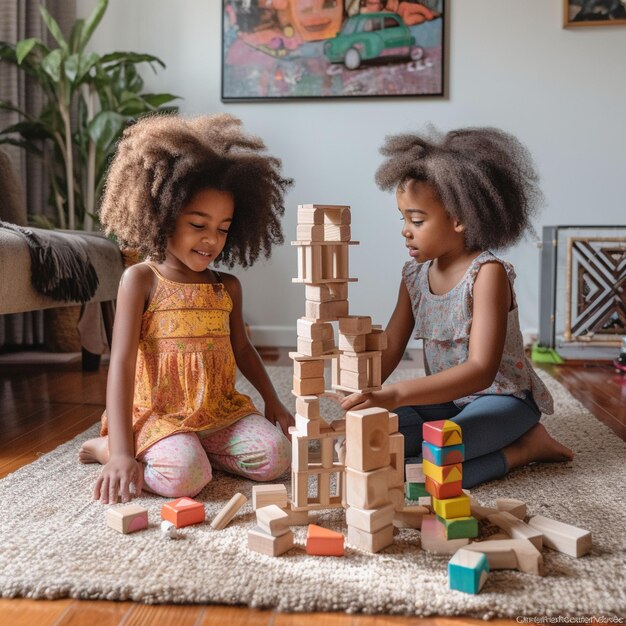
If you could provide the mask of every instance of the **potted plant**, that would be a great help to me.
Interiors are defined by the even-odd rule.
[[[44,105],[38,116],[32,116],[14,103],[0,100],[0,108],[17,112],[21,121],[0,130],[0,142],[16,145],[42,157],[50,186],[49,203],[55,210],[55,217],[30,216],[37,226],[92,230],[108,164],[117,140],[126,126],[140,116],[158,111],[175,111],[176,107],[166,106],[178,97],[168,93],[143,93],[144,83],[137,69],[138,64],[147,63],[155,70],[155,66],[166,67],[160,59],[150,54],[127,52],[114,52],[102,55],[87,51],[87,45],[106,11],[109,0],[100,0],[87,20],[79,19],[73,24],[69,38],[65,39],[57,23],[44,7],[40,7],[41,16],[57,46],[51,48],[38,38],[23,39],[15,44],[0,41],[0,61],[14,64],[39,85],[44,95]]]

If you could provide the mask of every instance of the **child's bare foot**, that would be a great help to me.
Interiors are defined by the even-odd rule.
[[[95,463],[106,464],[109,458],[108,443],[108,437],[100,437],[85,441],[79,451],[79,460],[83,463]]]
[[[550,435],[542,424],[537,424],[513,443],[502,450],[507,460],[509,470],[518,467],[534,462],[561,462],[570,461],[575,457],[571,450],[554,439]]]

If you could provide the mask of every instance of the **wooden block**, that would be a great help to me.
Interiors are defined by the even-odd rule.
[[[543,545],[543,537],[540,531],[526,524],[521,520],[507,512],[498,512],[487,516],[489,522],[497,526],[509,535],[514,539],[525,539],[529,541],[540,551]]]
[[[308,419],[320,419],[320,404],[318,396],[301,396],[296,398],[296,413]]]
[[[312,224],[322,225],[324,222],[324,210],[314,205],[299,205],[297,213],[297,225]]]
[[[485,519],[490,515],[498,512],[497,509],[490,507],[485,507],[479,504],[473,497],[469,496],[470,498],[470,507],[471,515],[480,521],[481,520]]]
[[[421,535],[421,545],[424,550],[437,554],[453,554],[459,549],[469,544],[469,539],[465,538],[449,540],[445,539],[445,530],[434,515],[424,515],[422,518]]]
[[[106,511],[106,522],[108,526],[121,533],[127,534],[148,528],[148,513],[146,508],[134,504],[130,504],[122,507],[108,508]]]
[[[323,241],[337,241],[346,242],[351,240],[351,230],[350,225],[328,224],[324,224],[323,231]]]
[[[346,523],[349,527],[353,526],[367,532],[372,533],[379,531],[393,522],[395,511],[392,504],[388,504],[380,508],[374,509],[363,509],[351,506],[346,510]]]
[[[450,589],[472,594],[478,594],[484,585],[489,574],[489,567],[487,559],[484,554],[465,550],[461,547],[453,556],[448,565],[449,585]]]
[[[430,497],[426,491],[424,483],[415,483],[405,482],[405,497],[409,500],[417,500],[422,497]]]
[[[227,526],[241,508],[248,500],[242,493],[235,493],[229,501],[216,516],[211,523],[211,527],[217,530],[221,530]]]
[[[440,499],[433,497],[432,501],[434,510],[437,515],[446,519],[465,517],[470,516],[470,506],[469,497],[465,495],[444,499]]]
[[[390,488],[388,493],[389,499],[393,506],[395,510],[401,510],[405,505],[405,501],[404,490],[401,488]]]
[[[393,434],[399,431],[399,419],[398,414],[391,412],[389,412],[389,434]]]
[[[477,519],[471,516],[461,517],[448,519],[440,517],[437,518],[439,522],[443,525],[446,539],[467,538],[476,538],[478,535],[478,524]]]
[[[370,387],[370,378],[367,371],[360,373],[340,370],[339,383],[337,386],[355,391],[355,392]]]
[[[378,357],[379,361],[382,353],[374,351],[372,352],[348,353],[342,353],[339,358],[339,366],[342,371],[348,371],[358,373],[368,372],[371,368],[372,360]]]
[[[371,316],[352,316],[346,316],[339,319],[338,324],[339,333],[351,336],[366,335],[372,332]]]
[[[323,423],[321,419],[309,419],[296,413],[295,416],[295,427],[298,432],[308,437],[316,437],[320,435],[321,426]]]
[[[317,283],[323,278],[322,274],[323,270],[323,260],[321,246],[315,244],[298,246],[298,282],[303,282],[313,284]]]
[[[304,396],[324,393],[325,387],[325,381],[323,377],[319,378],[309,378],[301,379],[293,375],[293,392],[298,396]]]
[[[449,420],[441,420],[437,421],[427,422],[423,424],[423,440],[440,447],[462,443],[462,436],[461,429],[459,425]]]
[[[518,569],[523,572],[529,573],[541,576],[544,575],[543,558],[540,552],[528,541],[521,539],[503,540],[474,542],[465,547],[469,550],[473,550],[485,554],[491,570],[496,569]]]
[[[348,284],[344,282],[340,283],[328,283],[317,285],[305,285],[305,300],[319,302],[328,302],[348,299]]]
[[[295,433],[292,433],[291,443],[292,445],[292,469],[296,472],[303,472],[309,470],[309,441],[308,437],[299,435]]]
[[[276,537],[289,532],[289,515],[286,511],[274,504],[264,507],[258,508],[256,511],[257,524],[260,529],[269,534]]]
[[[253,510],[272,504],[275,504],[281,508],[287,507],[288,501],[286,486],[283,484],[265,484],[261,485],[254,485],[252,488],[252,506]]]
[[[462,480],[462,464],[460,463],[443,466],[436,465],[426,460],[423,460],[423,467],[424,475],[441,484],[457,482]]]
[[[429,509],[430,509],[431,513],[433,512],[432,505],[432,497],[430,496],[421,496],[423,497],[419,497],[417,501],[419,506],[423,506]]]
[[[393,544],[393,531],[394,527],[391,524],[373,533],[365,531],[354,526],[348,526],[348,537],[347,535],[348,544],[357,549],[368,552],[375,553]]]
[[[527,508],[526,503],[520,500],[508,498],[498,498],[496,501],[496,509],[499,511],[504,511],[513,515],[519,519],[524,520],[527,514]]]
[[[542,516],[532,516],[527,524],[543,534],[543,542],[545,546],[549,548],[577,558],[586,554],[592,549],[592,537],[591,532],[577,527]]]
[[[288,514],[289,518],[288,522],[289,526],[301,526],[309,524],[309,510],[304,510],[296,511],[289,508],[285,508],[287,509],[282,509]]]
[[[294,544],[294,538],[293,533],[290,529],[285,533],[276,537],[266,533],[258,526],[253,529],[248,531],[248,548],[253,551],[270,556],[278,556],[286,552],[292,548]]]
[[[418,463],[416,464],[405,464],[405,477],[407,482],[414,483],[425,483],[425,477],[423,471],[422,463]]]
[[[365,472],[389,465],[388,411],[378,408],[370,408],[359,411],[348,411],[346,415],[346,432],[347,446],[346,463],[350,468]]]
[[[422,519],[424,515],[430,515],[430,509],[422,506],[410,506],[406,507],[403,507],[394,513],[393,524],[396,528],[409,528],[420,529],[422,524]]]
[[[332,321],[348,314],[349,306],[348,300],[336,300],[338,301],[325,302],[305,301],[305,314],[307,318],[312,318],[316,320],[321,320]]]
[[[464,461],[464,444],[459,444],[442,447],[436,446],[430,443],[424,441],[422,445],[422,458],[438,466],[443,466],[461,463]]]
[[[297,335],[300,337],[312,340],[326,340],[333,339],[334,335],[332,324],[325,322],[318,322],[300,317],[297,321]],[[323,362],[322,364],[322,372],[323,370]]]
[[[427,492],[433,497],[441,499],[456,497],[463,494],[462,487],[462,481],[460,480],[443,484],[439,483],[428,476],[425,479],[424,485]]]
[[[328,556],[344,556],[344,538],[343,534],[312,524],[308,526],[306,541],[306,553],[311,555]]]
[[[324,225],[322,224],[317,225],[313,224],[298,224],[296,227],[296,240],[300,242],[315,242],[324,241]]]
[[[370,351],[375,350],[379,351],[386,350],[388,345],[388,338],[386,332],[381,329],[373,328],[372,327],[372,331],[366,336],[366,350]]]
[[[297,218],[299,224],[305,223],[334,224],[350,224],[351,215],[349,206],[341,205],[302,204],[298,205]]]
[[[334,348],[335,348],[333,340],[311,340],[298,337],[297,340],[297,352],[303,355],[313,357],[318,357],[324,354],[333,352]]]
[[[169,521],[179,528],[198,523],[204,522],[205,518],[205,510],[203,504],[187,497],[183,497],[164,504],[161,509],[161,515],[162,519]]]
[[[367,472],[360,471],[348,466],[346,469],[346,501],[348,505],[363,509],[373,509],[380,508],[389,503],[389,491],[388,482],[389,466],[382,468]]]
[[[308,506],[308,472],[304,472],[292,471],[291,475],[292,487],[292,509],[300,509]]]
[[[389,453],[391,470],[389,476],[389,487],[404,487],[404,435],[400,433],[389,434]]]
[[[366,351],[366,342],[365,335],[346,335],[340,332],[338,336],[339,337],[338,348],[343,351],[358,353]]]
[[[294,376],[300,379],[323,378],[324,376],[324,360],[320,359],[321,360],[314,360],[302,361],[294,360]]]

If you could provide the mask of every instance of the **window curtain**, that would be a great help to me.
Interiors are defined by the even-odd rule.
[[[72,24],[76,18],[76,0],[0,0],[0,40],[13,43],[26,37],[37,37],[53,45],[39,12],[39,6],[43,5],[57,21],[64,34],[68,35]],[[50,214],[48,203],[48,190],[41,162],[37,157],[13,146],[4,145],[3,149],[7,154],[22,183],[25,212],[33,214]],[[28,346],[43,343],[43,311],[0,316],[0,348],[7,345]],[[30,112],[38,113],[42,105],[42,97],[37,87],[12,65],[0,63],[0,99],[10,101]],[[18,114],[0,110],[0,127],[5,127],[19,121]],[[21,220],[26,223],[25,213]]]

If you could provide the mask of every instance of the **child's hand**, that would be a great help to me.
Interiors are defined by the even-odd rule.
[[[277,399],[274,401],[265,403],[265,417],[273,424],[279,424],[281,429],[290,441],[292,436],[289,433],[289,427],[296,425],[293,417],[286,407]]]
[[[131,499],[130,488],[131,483],[134,484],[135,491],[135,495],[140,496],[143,484],[143,472],[141,466],[132,456],[124,455],[112,456],[103,468],[94,489],[93,496],[94,500],[100,500],[103,504],[112,503],[117,503],[118,499],[118,495],[121,496],[121,502],[127,502]]]
[[[354,393],[346,397],[341,404],[343,410],[360,410],[373,407],[380,407],[388,410],[392,410],[398,407],[399,403],[394,385],[386,385],[380,390],[367,393]]]

